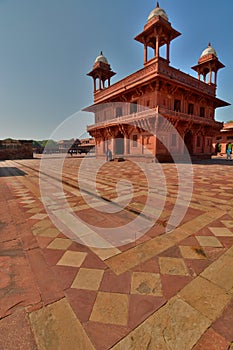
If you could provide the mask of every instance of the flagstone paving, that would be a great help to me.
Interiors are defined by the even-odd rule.
[[[228,350],[232,348],[233,334],[233,167],[222,160],[208,161],[193,165],[194,181],[192,196],[185,215],[178,227],[166,229],[172,211],[176,203],[178,192],[176,167],[171,164],[161,164],[167,187],[165,193],[155,172],[153,198],[157,200],[149,204],[143,223],[162,206],[156,222],[142,234],[140,224],[134,224],[130,230],[124,229],[125,225],[135,220],[145,207],[148,189],[147,178],[139,168],[128,161],[120,163],[111,162],[103,164],[96,177],[96,193],[93,187],[92,174],[94,167],[94,159],[88,159],[84,179],[86,191],[82,192],[78,185],[77,174],[82,160],[77,158],[65,159],[62,171],[62,192],[59,183],[59,175],[56,170],[60,157],[48,158],[48,172],[43,174],[44,194],[40,192],[39,181],[40,159],[0,162],[0,193],[0,349],[9,350],[24,349],[55,350],[59,349],[96,350],[152,350],[156,349],[187,350]],[[185,210],[187,193],[183,190],[179,206]],[[109,213],[104,211],[105,203],[114,203]],[[134,192],[130,192],[129,180]],[[94,227],[103,229],[94,231]]]

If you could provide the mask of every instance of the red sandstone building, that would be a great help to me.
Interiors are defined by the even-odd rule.
[[[232,143],[233,145],[233,122],[227,122],[226,124],[225,122],[223,129],[214,137],[213,142],[213,146],[216,154],[219,153],[226,153],[226,145],[230,143]],[[220,148],[219,146],[220,144]]]
[[[116,83],[110,84],[111,77],[115,75],[102,52],[96,59],[92,70],[88,75],[92,77],[94,82],[94,104],[86,109],[95,113],[95,125],[88,126],[87,130],[95,139],[97,157],[104,157],[107,149],[111,150],[114,158],[122,157],[126,158],[137,157],[144,159],[148,157],[153,160],[156,156],[157,160],[170,160],[169,149],[174,154],[183,155],[185,144],[192,158],[210,158],[212,151],[212,138],[222,129],[222,123],[215,122],[215,109],[229,105],[228,103],[216,97],[217,77],[218,70],[225,66],[218,60],[216,52],[210,45],[203,51],[197,65],[192,67],[199,77],[195,78],[170,66],[170,43],[181,34],[171,26],[165,11],[157,4],[156,8],[152,10],[142,32],[134,38],[143,45],[144,53],[144,67]],[[172,132],[167,125],[168,121],[172,124],[181,137],[182,143],[177,136],[177,132]],[[166,45],[166,57],[161,57],[160,48]],[[148,49],[153,49],[153,59],[148,59]],[[149,149],[151,155],[146,156],[145,147]],[[160,124],[159,130],[160,136],[156,138],[158,125]]]

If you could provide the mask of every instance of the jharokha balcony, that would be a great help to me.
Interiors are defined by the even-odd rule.
[[[118,117],[111,118],[104,121],[98,122],[92,125],[87,126],[87,132],[94,130],[117,125],[122,124],[133,124],[138,121],[145,119],[156,118],[159,114],[167,119],[176,119],[183,122],[191,122],[200,124],[207,126],[216,126],[217,123],[221,128],[222,123],[216,121],[212,118],[204,118],[197,115],[190,115],[186,113],[176,111],[166,108],[157,106],[156,108],[152,108],[139,112]]]

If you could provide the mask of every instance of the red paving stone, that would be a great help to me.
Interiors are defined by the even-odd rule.
[[[82,322],[86,322],[89,320],[97,294],[95,291],[84,290],[76,289],[70,289],[65,291],[65,293],[70,303],[72,308],[80,321]]]
[[[185,261],[186,265],[189,270],[190,275],[193,276],[199,275],[201,272],[211,264],[211,260],[205,260],[189,259],[185,259]]]
[[[218,238],[220,242],[223,246],[223,247],[228,248],[232,247],[233,245],[233,237],[218,237]]]
[[[188,276],[179,276],[165,275],[161,275],[162,286],[163,290],[164,297],[167,299],[169,299],[175,295],[186,285],[190,282],[192,281],[192,277]]]
[[[0,318],[12,314],[13,311],[19,307],[25,306],[36,303],[40,302],[41,299],[38,288],[37,288],[34,276],[28,263],[19,241],[13,239],[13,241],[2,243],[0,245],[0,259],[1,273],[2,281],[1,279],[0,298]]]
[[[0,330],[1,334],[0,339],[0,350],[36,350],[38,349],[32,332],[27,313],[23,310],[16,310],[13,314],[0,320]]]
[[[166,300],[164,297],[158,297],[139,295],[130,295],[129,304],[129,315],[128,326],[132,329],[133,329],[143,322],[146,319],[153,313],[157,310],[164,304],[165,304]]]
[[[47,264],[40,250],[39,249],[35,249],[28,252],[28,257],[39,288],[41,297],[44,304],[46,305],[53,302],[58,300],[65,296],[63,292],[62,292],[56,279],[52,271]]]
[[[105,350],[109,349],[129,332],[129,328],[117,325],[99,323],[95,322],[88,321],[88,322],[84,324],[85,331],[86,331],[89,336],[93,341],[94,346],[95,344],[96,350]]]
[[[220,334],[226,339],[230,342],[232,342],[233,340],[233,301],[226,309],[223,313],[221,317],[212,325],[213,329]]]
[[[54,266],[53,265],[52,270],[57,281],[62,290],[66,290],[69,288],[70,288],[77,273],[77,268],[68,266]]]
[[[219,334],[215,332],[212,328],[211,328],[207,330],[207,331],[201,338],[198,342],[194,347],[193,350],[228,350],[230,345],[230,343]]]
[[[64,253],[64,251],[55,249],[43,249],[42,253],[46,262],[49,266],[55,266],[60,259]]]
[[[197,246],[198,244],[198,242],[196,238],[194,237],[196,236],[191,236],[185,239],[180,242],[180,245],[184,246],[188,245],[186,246]],[[198,233],[199,235],[200,230]]]
[[[131,269],[131,270],[135,272],[139,272],[144,271],[142,272],[159,273],[160,271],[160,270],[158,262],[158,257],[155,257],[148,260],[144,263],[138,265]]]
[[[231,222],[233,213],[226,209],[216,218],[211,218],[211,210],[222,210],[221,205],[216,200],[216,195],[211,196],[212,185],[206,179],[207,173],[204,165],[195,165],[194,169],[197,174],[194,185],[194,193],[198,200],[194,198],[182,222],[188,224],[194,220],[199,219],[188,227],[187,235],[184,228],[180,239],[173,239],[169,247],[155,254],[150,247],[150,240],[164,237],[166,224],[174,204],[167,201],[165,207],[166,212],[150,230],[136,241],[120,247],[109,259],[101,256],[101,252],[95,254],[89,247],[75,242],[65,248],[67,235],[59,231],[57,236],[45,237],[38,235],[33,231],[40,223],[45,230],[56,228],[48,219],[33,218],[36,213],[44,214],[45,211],[39,199],[38,177],[33,169],[27,169],[28,175],[12,182],[10,177],[0,178],[0,185],[3,195],[0,199],[0,277],[0,319],[0,331],[9,325],[14,331],[11,341],[7,334],[0,338],[0,350],[13,350],[20,330],[26,335],[18,343],[25,350],[37,349],[27,316],[27,314],[60,300],[66,297],[79,323],[85,330],[96,350],[108,350],[125,337],[133,338],[130,333],[145,322],[166,304],[173,297],[230,248],[233,243],[233,236],[215,236],[210,228],[226,228],[223,220]],[[204,329],[194,349],[207,350],[227,350],[233,339],[232,327],[228,327],[233,323],[232,303],[222,310],[221,315],[208,330]],[[80,211],[76,209],[77,213],[89,223],[104,227],[117,227],[131,220],[131,211],[121,211],[120,216],[101,213],[94,209],[84,209]],[[99,179],[100,183],[108,187],[99,189],[108,198],[116,197],[115,184],[121,169],[119,164],[106,164]],[[78,167],[79,160],[69,159],[65,168],[66,192],[69,196],[69,202],[76,206],[85,204],[84,200],[73,194],[74,187],[68,187]],[[166,265],[166,258],[175,258],[180,267],[187,268],[187,276],[161,274],[158,258]],[[196,236],[216,237],[224,247],[201,247]],[[161,296],[147,295],[148,286],[158,275],[161,281]],[[123,261],[130,266],[124,273],[118,273],[119,265],[109,265],[109,260],[117,260],[123,252],[130,255]],[[147,287],[144,295],[135,294],[132,278],[133,274],[140,272],[141,284]],[[215,187],[219,192],[219,198],[225,198],[221,195],[222,171],[220,165],[217,171],[211,168],[208,175],[216,178]],[[139,175],[128,169],[125,162],[122,166],[124,177],[130,176],[135,183],[135,189],[140,192]],[[77,279],[79,271],[86,271],[91,280],[82,281],[81,287],[90,289],[80,289],[72,287],[73,281]],[[96,306],[97,294],[100,300],[106,300],[106,315],[92,314]],[[47,246],[57,238],[63,238],[64,248],[52,249]],[[57,264],[65,253],[72,254],[67,266]],[[112,300],[117,300],[123,306],[127,295],[127,312],[119,307],[118,313]],[[163,171],[173,178],[171,193],[174,193],[174,183],[176,176],[171,173],[169,168],[165,163]],[[40,162],[36,161],[20,161],[19,167],[25,162],[37,171]],[[133,198],[137,204],[145,202],[145,195],[141,193]],[[199,218],[207,213],[207,223],[203,226]],[[224,186],[232,187],[233,181],[225,179]],[[149,251],[149,258],[144,259],[142,249]],[[31,204],[27,202],[27,196],[36,201]],[[136,246],[137,261],[132,255]],[[144,337],[138,339],[140,348],[145,349],[140,344]],[[19,191],[13,187],[17,184],[21,185]],[[191,247],[190,252],[180,249]],[[56,188],[52,198],[56,201]],[[134,200],[128,208],[134,208]],[[121,320],[121,312],[127,319]],[[228,196],[225,205],[231,200]],[[119,228],[118,239],[122,234]],[[195,256],[196,249],[200,254]],[[233,228],[229,228],[229,232],[233,232]],[[208,189],[210,194],[206,199]],[[109,237],[107,232],[103,237]],[[101,310],[99,303],[97,310]],[[62,203],[60,199],[56,203]],[[69,234],[74,235],[68,230]]]
[[[86,250],[87,253],[88,251],[88,254],[85,259],[83,263],[82,262],[82,267],[89,268],[103,269],[103,270],[107,268],[106,264],[93,253],[89,252],[91,251]],[[84,251],[83,249],[82,251]]]
[[[181,258],[182,258],[182,256],[180,250],[178,246],[173,246],[173,247],[168,249],[162,253],[157,256],[166,257]]]
[[[129,293],[131,284],[131,273],[129,272],[124,273],[119,276],[118,276],[112,271],[108,269],[104,273],[101,284],[99,290],[106,292],[124,293],[127,294]]]

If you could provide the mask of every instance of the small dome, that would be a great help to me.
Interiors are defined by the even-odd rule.
[[[153,9],[148,17],[148,21],[157,16],[161,16],[162,17],[166,20],[168,21],[168,17],[166,13],[163,9],[159,7],[159,3],[157,2],[155,9]]]
[[[106,57],[104,56],[103,55],[102,51],[101,51],[99,56],[96,57],[95,62],[95,63],[100,62],[104,62],[102,63],[108,64],[108,61]]]
[[[217,57],[217,54],[214,48],[212,48],[210,43],[209,43],[207,48],[202,52],[201,57],[203,57],[203,56],[211,54]]]

